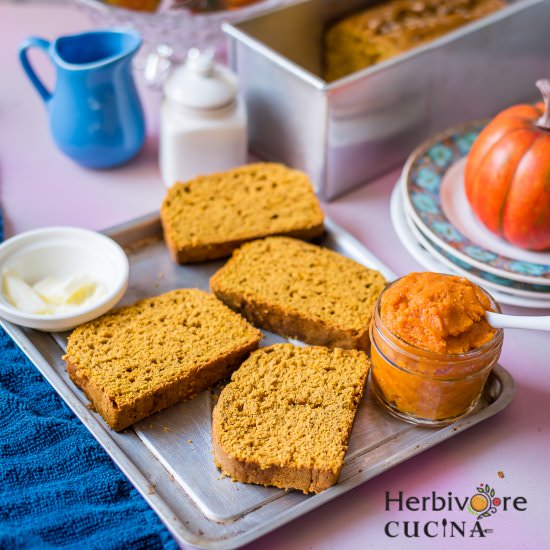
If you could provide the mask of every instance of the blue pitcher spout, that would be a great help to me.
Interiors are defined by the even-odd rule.
[[[80,70],[93,69],[112,64],[133,56],[142,44],[142,38],[138,33],[130,30],[119,31],[111,30],[103,30],[91,31],[58,38],[53,45],[53,55],[59,68],[70,70]]]

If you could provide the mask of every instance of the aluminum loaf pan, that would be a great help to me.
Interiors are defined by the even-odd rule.
[[[398,56],[331,83],[322,80],[322,38],[324,30],[330,22],[377,2],[361,0],[306,0],[236,24],[225,24],[224,29],[229,38],[229,63],[238,74],[247,105],[251,148],[260,157],[285,163],[308,172],[321,198],[328,200],[383,173],[403,160],[417,144],[433,133],[465,120],[491,116],[503,108],[518,101],[531,101],[536,98],[535,80],[550,74],[550,2],[543,0],[511,0],[505,8]]]

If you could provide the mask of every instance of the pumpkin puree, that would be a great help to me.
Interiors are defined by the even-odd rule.
[[[502,344],[502,336],[496,338],[497,331],[486,322],[483,314],[495,306],[481,289],[464,278],[433,273],[412,273],[388,286],[381,296],[371,327],[372,388],[375,395],[389,411],[406,420],[425,425],[445,425],[466,414],[476,405],[492,367],[498,359]]]
[[[426,272],[408,274],[385,291],[381,301],[381,316],[383,322],[389,330],[406,342],[428,351],[445,354],[461,354],[480,347],[491,340],[496,331],[485,321],[484,313],[491,308],[489,299],[478,286],[461,277]]]

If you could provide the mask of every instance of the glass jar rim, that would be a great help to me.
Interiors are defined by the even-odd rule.
[[[399,343],[401,351],[412,356],[416,356],[420,354],[425,359],[437,361],[444,359],[459,363],[477,358],[502,343],[504,331],[500,328],[495,328],[495,333],[492,338],[481,346],[463,353],[455,354],[434,352],[418,346],[407,341],[402,338],[389,329],[384,323],[380,314],[381,301],[385,292],[391,287],[406,276],[406,275],[396,279],[388,284],[380,294],[375,304],[373,315],[373,319],[376,326],[380,327]],[[494,312],[501,313],[501,307],[491,294],[481,287],[472,283],[480,289],[489,300]],[[437,274],[447,277],[455,277],[462,278],[471,282],[468,278],[447,274],[439,273]],[[380,331],[383,337],[386,336]]]

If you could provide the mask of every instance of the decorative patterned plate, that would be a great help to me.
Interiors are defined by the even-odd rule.
[[[407,222],[407,218],[401,185],[397,183],[392,194],[390,208],[392,223],[399,239],[403,245],[407,250],[422,266],[431,271],[456,275],[457,273],[454,267],[452,268],[445,265],[434,257],[422,247],[412,234]],[[550,303],[545,300],[513,295],[506,292],[502,292],[493,289],[489,289],[483,280],[477,281],[470,275],[468,276],[471,280],[487,288],[492,295],[499,303],[537,309],[550,309]]]
[[[483,127],[484,122],[473,122],[461,127],[453,128],[425,142],[411,154],[404,168],[402,176],[404,183],[403,190],[406,204],[416,225],[429,240],[456,258],[487,273],[520,282],[542,285],[550,285],[550,254],[546,252],[539,253],[520,250],[495,237],[488,240],[486,228],[481,232],[477,232],[481,224],[470,226],[470,220],[465,220],[464,215],[473,216],[469,208],[455,208],[456,189],[461,183],[463,164],[455,164],[465,158],[473,142]],[[467,236],[464,227],[470,227]]]
[[[468,263],[445,251],[429,238],[414,221],[411,210],[403,199],[403,193],[399,191],[402,195],[399,202],[409,231],[414,239],[430,254],[437,260],[457,273],[473,280],[477,283],[491,289],[519,296],[548,300],[548,307],[550,307],[550,286],[546,285],[524,283],[495,275]],[[402,179],[397,183],[398,188],[405,186]]]
[[[468,278],[476,283],[489,289],[525,297],[548,301],[547,305],[550,309],[550,286],[538,285],[532,285],[527,283],[523,283],[500,277],[491,273],[488,273],[460,260],[449,254],[428,239],[415,224],[412,218],[408,213],[405,206],[405,214],[407,223],[412,234],[422,247],[430,253],[435,258],[458,274]]]

